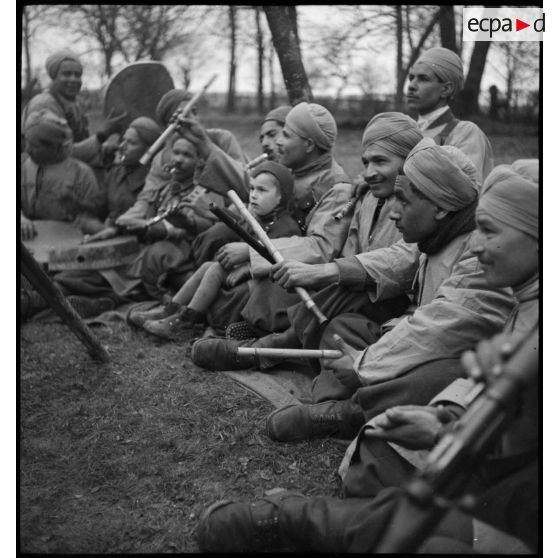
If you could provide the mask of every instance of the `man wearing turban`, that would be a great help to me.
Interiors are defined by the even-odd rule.
[[[33,97],[25,107],[22,114],[22,130],[25,130],[25,123],[29,115],[36,110],[47,109],[67,121],[72,133],[73,141],[72,156],[96,167],[100,166],[100,154],[101,146],[110,135],[121,131],[122,123],[126,115],[125,113],[105,120],[96,134],[90,135],[86,113],[78,97],[82,82],[83,67],[77,55],[66,49],[55,53],[48,57],[45,64],[47,72],[52,81],[48,90]]]
[[[457,361],[460,353],[501,328],[511,308],[511,297],[507,291],[487,284],[486,278],[468,246],[475,224],[474,219],[479,187],[476,170],[470,160],[454,146],[437,146],[431,138],[424,138],[410,151],[403,168],[405,175],[398,178],[395,188],[396,201],[390,215],[404,239],[388,247],[354,256],[366,273],[370,300],[375,302],[412,290],[413,306],[401,320],[382,325],[382,336],[378,323],[351,314],[334,318],[324,331],[321,343],[322,348],[336,347],[332,334],[337,332],[348,344],[345,358],[322,363],[322,371],[312,386],[313,405],[289,407],[277,411],[268,417],[267,430],[274,439],[284,441],[331,434],[351,437],[365,421],[395,404],[424,404],[462,373]],[[414,253],[409,251],[406,243],[415,243]],[[324,416],[336,417],[330,421],[320,422]]]
[[[25,127],[26,150],[29,156],[23,163],[21,171],[21,232],[24,239],[31,238],[35,233],[32,221],[36,219],[65,221],[72,222],[84,216],[102,217],[105,206],[105,195],[99,186],[92,170],[88,165],[70,155],[72,147],[72,133],[65,119],[46,109],[41,109],[31,113],[27,119]]]
[[[223,501],[210,507],[203,515],[198,528],[198,545],[203,552],[250,552],[279,550],[325,552],[374,552],[383,533],[396,514],[401,493],[398,488],[408,481],[416,466],[422,466],[425,457],[405,448],[430,448],[449,430],[454,428],[455,421],[463,412],[465,390],[452,385],[434,397],[428,406],[412,405],[394,407],[370,420],[349,447],[339,471],[343,479],[345,499],[318,496],[308,497],[286,491],[252,502]],[[475,294],[486,297],[490,288],[512,287],[517,304],[506,320],[503,333],[479,345],[476,351],[458,352],[459,366],[471,376],[487,375],[503,362],[503,355],[509,354],[536,330],[538,319],[538,190],[534,182],[524,179],[511,168],[498,166],[487,180],[476,212],[477,232],[467,234],[471,249],[457,258],[454,281],[451,277],[442,282],[437,297],[425,307],[459,301],[452,291],[471,289],[473,276],[485,279],[484,288]],[[538,386],[536,382],[525,390],[521,412],[498,442],[497,448],[483,463],[470,486],[477,496],[469,516],[452,510],[440,524],[431,540],[421,550],[426,553],[461,552],[470,553],[473,548],[481,553],[495,553],[490,531],[485,524],[479,541],[473,538],[471,516],[519,538],[536,552],[538,543]],[[435,204],[440,203],[434,186],[410,183],[397,186],[398,196],[402,203],[415,204],[413,190],[425,196],[427,189]],[[517,540],[507,547],[508,541],[498,536],[498,552],[517,552]],[[460,310],[454,308],[448,315],[440,305],[433,317],[449,326],[448,317]],[[260,524],[274,525],[266,538],[256,537]],[[423,162],[421,151],[416,150],[413,163],[419,172]],[[394,210],[394,217],[404,224],[406,208]],[[462,188],[462,205],[476,187],[471,180],[469,193]],[[408,402],[422,398],[414,389],[407,392]],[[454,324],[463,336],[468,336],[463,322]],[[424,367],[419,373],[423,383],[430,379]],[[439,364],[434,353],[427,367],[435,367]],[[447,205],[444,189],[440,188],[441,202]],[[473,385],[469,380],[459,379],[455,383],[467,383],[469,390]],[[444,336],[437,330],[440,346],[445,344]],[[424,337],[428,336],[429,328],[420,328]],[[398,343],[395,339],[391,350],[398,351]],[[465,303],[463,311],[472,309],[471,303]],[[424,317],[416,316],[418,328]],[[480,260],[474,266],[472,253]],[[329,421],[336,419],[330,408]],[[460,164],[451,170],[465,170]],[[304,420],[296,425],[305,429]]]
[[[478,171],[480,182],[484,180],[493,167],[493,152],[489,140],[476,124],[469,121],[462,121],[455,118],[448,104],[464,86],[463,64],[458,55],[449,49],[436,47],[424,52],[410,70],[408,78],[407,100],[409,108],[418,113],[418,125],[424,136],[432,138],[440,145],[452,145],[457,147],[471,159]]]
[[[274,282],[287,290],[297,286],[320,290],[312,296],[318,307],[329,317],[346,312],[360,311],[376,321],[383,321],[401,314],[408,307],[408,297],[402,295],[378,304],[371,303],[365,290],[366,274],[354,255],[392,245],[402,238],[389,216],[395,200],[394,187],[397,176],[401,173],[406,156],[422,137],[414,120],[408,116],[398,112],[388,112],[375,115],[366,126],[362,139],[362,157],[365,167],[363,178],[366,182],[368,189],[356,203],[348,234],[340,258],[326,264],[307,264],[288,259],[272,268]],[[255,340],[239,342],[231,340],[226,342],[229,354],[224,349],[218,354],[214,352],[211,361],[205,364],[212,369],[224,369],[256,367],[261,370],[277,364],[277,360],[253,357],[234,358],[237,346],[292,348],[317,348],[320,336],[319,325],[303,303],[298,302],[288,310],[290,326],[284,332],[270,334]]]
[[[338,219],[334,218],[350,199],[352,188],[351,182],[333,158],[331,152],[337,136],[337,126],[331,113],[323,106],[313,103],[301,102],[290,110],[286,118],[285,125],[277,142],[279,162],[290,168],[294,178],[295,216],[306,236],[293,236],[274,239],[273,243],[283,256],[305,263],[325,263],[340,255],[347,235],[351,214]],[[242,311],[242,318],[261,335],[269,333],[283,331],[289,327],[287,308],[299,301],[298,295],[286,291],[269,279],[271,264],[250,248],[251,272],[255,281],[248,301]],[[201,356],[205,349],[200,349],[204,343],[197,343],[192,353],[192,359],[201,358],[200,362],[206,362],[205,356]]]
[[[199,155],[196,173],[196,183],[211,191],[224,195],[229,188],[239,181],[228,181],[228,174],[223,178],[222,167],[234,169],[235,173],[242,176],[246,157],[236,138],[230,131],[218,128],[205,129],[199,122],[197,118],[197,107],[193,107],[190,116],[187,120],[197,133],[184,133],[184,137],[194,144]],[[143,217],[153,198],[167,184],[171,177],[170,171],[172,156],[172,148],[167,145],[156,154],[151,162],[150,169],[145,181],[145,185],[139,194],[135,203],[123,214],[118,219],[118,224],[124,225],[129,221]],[[192,97],[191,93],[182,89],[172,89],[162,96],[155,110],[157,120],[163,130],[167,128],[178,111],[184,107]],[[245,197],[247,190],[242,183],[238,186],[240,196]],[[185,131],[184,126],[180,130]]]

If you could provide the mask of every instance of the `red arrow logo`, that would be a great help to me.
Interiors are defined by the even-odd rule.
[[[516,18],[516,31],[519,31],[524,29],[531,26],[531,25],[521,20]]]

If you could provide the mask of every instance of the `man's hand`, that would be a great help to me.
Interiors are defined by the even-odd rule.
[[[512,355],[521,339],[510,335],[499,334],[488,340],[480,342],[475,351],[466,351],[462,354],[461,363],[470,378],[476,381],[490,381],[501,374],[506,360]]]
[[[368,435],[399,444],[409,449],[430,449],[436,444],[438,434],[443,425],[453,420],[453,415],[442,407],[406,405],[408,406],[397,406],[389,409],[375,419],[375,429],[366,430]]]
[[[210,153],[212,145],[212,142],[205,129],[196,118],[188,117],[184,118],[179,116],[176,121],[177,125],[177,132],[189,141],[195,145],[199,155],[206,160]]]
[[[124,124],[128,114],[127,112],[123,112],[113,117],[114,109],[112,109],[101,125],[101,126],[98,132],[108,138],[110,136],[115,133],[119,134],[123,132]]]
[[[202,198],[198,198],[194,203],[188,202],[182,202],[180,206],[188,208],[192,210],[200,217],[211,221],[215,221],[215,215],[210,211],[209,206],[209,202]]]
[[[354,364],[360,352],[360,351],[344,342],[339,335],[334,334],[333,338],[339,350],[343,351],[343,356],[337,359],[323,359],[324,366],[332,370],[337,379],[343,384],[350,388],[357,388],[362,386],[360,379],[354,369]]]
[[[235,269],[229,273],[225,279],[225,284],[228,288],[232,288],[241,282],[250,277],[250,268],[249,264],[245,264]]]
[[[297,287],[302,287],[319,288],[331,284],[339,279],[338,267],[335,263],[319,264],[307,264],[293,260],[284,260],[283,262],[272,265],[270,273],[273,281],[277,283],[282,287],[286,289]]]
[[[20,227],[21,237],[22,240],[30,240],[36,236],[37,232],[32,220],[28,219],[22,213],[21,215],[20,221],[21,223]]]
[[[114,237],[118,235],[118,227],[108,227],[94,234],[86,234],[82,240],[82,244],[85,244],[97,241],[106,240]]]
[[[223,246],[217,251],[216,256],[217,261],[227,270],[231,270],[238,265],[247,262],[249,259],[249,245],[243,242],[232,242]]]
[[[145,219],[131,217],[125,218],[120,217],[116,220],[116,224],[123,227],[128,231],[133,232],[145,229],[147,225],[147,220]]]

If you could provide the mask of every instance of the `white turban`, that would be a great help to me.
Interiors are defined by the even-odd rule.
[[[318,104],[313,103],[301,102],[291,109],[286,118],[285,126],[289,127],[292,131],[301,137],[311,139],[315,142],[316,146],[327,151],[331,150],[335,142],[337,135],[337,127],[334,119],[330,112],[324,107]]]
[[[476,168],[467,156],[460,150],[453,146],[439,146],[430,138],[424,138],[413,149],[409,154],[404,164],[403,171],[416,188],[439,207],[448,211],[458,211],[475,201],[479,187]]]
[[[483,192],[477,210],[477,215],[485,214],[505,225],[520,231],[538,240],[539,236],[539,191],[538,184],[521,176],[509,165],[500,165],[495,167],[485,180]]]
[[[362,141],[362,147],[365,148],[373,144],[377,145],[405,159],[412,149],[423,137],[419,129],[415,120],[410,117],[399,112],[385,112],[376,115],[369,121],[364,131]]]
[[[427,50],[421,55],[415,64],[414,68],[422,64],[429,68],[442,82],[450,81],[455,85],[454,94],[462,89],[464,84],[464,79],[463,64],[461,58],[454,52],[446,48],[436,47]]]

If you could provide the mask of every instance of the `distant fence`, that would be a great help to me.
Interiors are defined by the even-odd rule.
[[[381,112],[396,110],[395,95],[379,95],[345,96],[338,98],[316,95],[313,101],[324,106],[334,114],[338,125],[342,127],[349,127],[361,128],[374,115]],[[235,114],[246,115],[252,115],[256,121],[270,109],[280,105],[289,105],[287,95],[276,95],[273,104],[267,95],[264,99],[264,111],[261,115],[257,109],[257,100],[256,95],[238,94],[235,99]],[[538,124],[539,110],[538,99],[531,103],[510,108],[503,116],[503,120],[513,120],[519,123]],[[227,95],[223,93],[208,92],[199,102],[202,113],[209,108],[225,113],[227,102]],[[92,90],[83,89],[80,94],[82,101],[88,111],[98,111],[102,108],[103,96],[103,89]],[[22,108],[30,98],[40,91],[35,88],[31,90],[22,90]],[[478,118],[489,118],[489,107],[481,106],[481,113]]]

